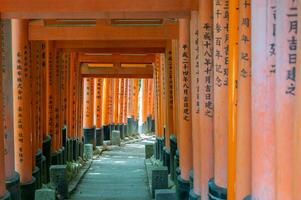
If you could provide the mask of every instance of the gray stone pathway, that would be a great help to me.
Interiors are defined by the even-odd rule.
[[[71,200],[151,200],[150,196],[146,172],[144,162],[145,153],[144,152],[144,142],[138,142],[136,143],[130,144],[120,147],[115,146],[109,147],[109,151],[105,151],[99,159],[93,161],[92,165],[81,181],[78,187],[72,195]]]

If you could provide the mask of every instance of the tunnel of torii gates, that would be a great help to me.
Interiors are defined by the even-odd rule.
[[[0,0],[1,26],[1,98],[0,155],[0,199],[16,199],[33,200],[33,191],[49,181],[48,167],[52,164],[60,164],[78,157],[83,142],[91,142],[98,146],[102,133],[106,141],[110,136],[109,129],[119,129],[125,137],[136,132],[138,119],[147,124],[144,128],[156,134],[156,157],[169,167],[172,180],[176,182],[178,199],[215,199],[300,200],[301,162],[301,102],[300,61],[301,53],[297,46],[301,32],[298,24],[300,5],[297,0],[158,0],[147,1],[135,0],[73,0],[46,0],[42,1],[28,0]],[[142,91],[142,114],[138,116],[138,90]],[[64,159],[64,151],[70,151],[72,156]],[[150,126],[150,121],[154,121],[155,126]]]

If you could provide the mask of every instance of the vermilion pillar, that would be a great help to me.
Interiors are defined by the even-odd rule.
[[[32,158],[30,116],[30,80],[29,69],[30,65],[29,60],[30,60],[29,53],[29,44],[27,40],[28,36],[28,25],[27,21],[23,20],[17,20],[13,19],[12,22],[12,40],[13,80],[14,104],[15,115],[14,116],[14,130],[15,152],[15,166],[17,171],[20,174],[21,190],[22,199],[34,199],[35,180],[32,176]]]
[[[114,104],[113,106],[114,100],[114,83],[115,83],[114,79],[110,79],[109,90],[109,111],[108,109],[109,117],[109,123],[112,131],[114,123],[113,119],[114,115]]]
[[[123,123],[124,111],[124,84],[125,80],[123,78],[119,80],[119,84],[118,101],[118,129],[120,132],[121,139],[122,138],[124,138],[124,127]]]
[[[5,158],[7,157],[5,154],[5,148],[4,140],[7,128],[6,131],[3,126],[4,126],[6,121],[10,119],[5,115],[1,115],[0,118],[0,122],[5,122],[0,124],[0,158],[2,161],[0,165],[0,198],[3,199],[10,199],[10,195],[6,192],[5,183],[6,178],[10,178],[14,176],[14,166],[5,165]],[[6,48],[8,44],[8,39],[7,34],[9,33],[7,29],[7,28],[11,29],[9,24],[5,24],[5,22],[0,21],[0,39],[1,37],[0,44],[0,66],[2,66],[2,70],[0,74],[0,92],[1,96],[0,101],[0,105],[1,105],[0,111],[6,113],[6,109],[7,109],[5,106],[9,107],[6,103],[6,98],[2,98],[5,94],[5,90],[2,88],[4,84],[3,80],[7,80],[11,80],[11,75],[6,75],[6,79],[4,79],[1,77],[7,73],[4,69],[8,69],[7,64],[7,62],[4,57],[8,55],[6,54],[5,50],[5,46]],[[5,167],[11,167],[11,169],[7,170],[6,171]],[[13,82],[9,81],[10,87],[11,87]],[[14,160],[13,156],[9,156],[11,157],[9,158]],[[7,174],[7,172],[11,172],[10,171],[12,172]],[[7,39],[7,41],[4,40]],[[12,162],[14,161],[9,161]]]
[[[112,81],[114,81],[113,98],[113,123],[115,127],[118,123],[118,101],[119,85],[119,80],[120,79],[116,78]]]
[[[148,88],[148,79],[142,79],[142,107],[142,113],[141,120],[143,124],[143,127],[146,122],[147,118],[148,101],[149,100],[148,96],[149,94],[147,90]]]
[[[83,97],[83,121],[84,135],[85,143],[88,143],[93,144],[94,147],[96,145],[95,140],[95,136],[94,117],[94,78],[84,78],[83,81],[84,92]]]
[[[214,17],[214,40],[213,38],[214,46],[214,82],[214,125],[214,181],[210,182],[209,186],[214,190],[217,190],[215,186],[216,185],[222,188],[220,192],[222,195],[226,195],[227,182],[228,149],[228,105],[228,66],[229,62],[228,51],[228,16],[228,0],[223,0],[219,1],[215,1],[213,9]]]
[[[109,140],[109,114],[109,94],[110,86],[111,82],[110,79],[106,78],[104,78],[103,86],[102,101],[102,118],[103,128],[104,136],[104,140]]]
[[[99,146],[103,144],[103,134],[102,123],[103,125],[102,118],[102,106],[103,88],[103,79],[101,78],[95,78],[94,83],[94,124],[96,127],[95,138],[96,136],[96,146]]]
[[[246,1],[241,1],[239,7],[239,27],[240,25],[239,34],[239,53],[240,57],[238,63],[239,68],[238,71],[237,112],[237,137],[236,160],[235,191],[235,199],[243,199],[251,193],[251,125],[251,39],[251,7],[250,0]]]
[[[292,153],[294,125],[293,118],[295,109],[294,104],[296,91],[296,85],[295,81],[296,79],[297,49],[297,44],[298,14],[299,14],[297,5],[298,1],[292,0],[286,1],[277,1],[276,36],[277,37],[276,44],[276,91],[275,96],[276,98],[275,107],[276,148],[276,200],[285,199],[293,199],[292,193],[293,193],[292,187],[293,173],[293,158]]]
[[[213,0],[199,0],[199,29],[200,67],[199,79],[200,83],[200,107],[199,136],[200,144],[199,142],[200,149],[198,153],[199,155],[197,162],[198,162],[200,174],[200,185],[194,187],[194,191],[201,196],[201,199],[208,200],[208,182],[214,175],[214,144],[213,135],[214,137],[213,128],[214,106],[214,66],[213,60],[214,56],[213,51],[213,13]]]
[[[200,143],[201,141],[199,137],[200,136],[199,132],[200,126],[200,80],[199,76],[200,72],[199,57],[199,27],[198,12],[194,10],[191,14],[190,30],[191,56],[191,106],[192,114],[191,112],[192,122],[192,136],[193,158],[193,190],[190,191],[190,196],[193,197],[200,196],[201,191],[200,190],[200,176],[201,172],[200,165],[200,147],[201,147]]]
[[[139,79],[133,79],[133,104],[132,102],[133,110],[133,114],[134,126],[133,133],[136,134],[138,133],[138,118],[139,114],[138,105],[139,87]]]
[[[129,79],[125,79],[124,82],[124,97],[123,112],[123,116],[124,132],[124,136],[127,137],[128,135],[128,126],[127,122],[128,110],[127,111],[128,105],[128,87]]]
[[[252,113],[252,186],[252,198],[265,200],[276,199],[275,194],[275,183],[276,179],[275,162],[275,80],[276,65],[275,60],[275,39],[276,11],[275,2],[268,0],[254,0],[252,3],[252,34],[252,40],[249,38],[244,38],[251,41],[252,47]]]
[[[179,19],[179,134],[178,132],[180,150],[179,154],[180,158],[180,164],[181,174],[178,178],[178,183],[177,188],[178,198],[183,199],[187,199],[189,195],[189,191],[187,191],[189,183],[189,173],[192,168],[192,147],[191,118],[191,67],[190,58],[191,60],[190,51],[190,23],[189,19]]]

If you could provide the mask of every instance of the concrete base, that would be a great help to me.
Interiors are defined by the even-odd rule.
[[[49,170],[48,170],[52,162],[51,157],[52,159],[51,152],[51,138],[48,134],[43,142],[43,151],[42,149],[43,154],[46,158],[46,177],[48,183],[49,181]]]
[[[127,118],[127,132],[128,136],[133,136],[134,130],[134,119],[132,117],[128,117],[130,118]]]
[[[0,197],[0,200],[12,200],[9,192],[6,192],[4,196],[2,197]]]
[[[209,194],[208,192],[209,200],[226,200],[227,198],[227,189],[222,187],[217,186],[214,181],[214,179],[210,179],[208,183],[209,189]]]
[[[15,172],[13,177],[9,178],[11,179],[6,180],[6,188],[10,194],[10,199],[13,200],[20,200],[21,196],[20,195],[20,177],[18,173],[16,172]],[[1,197],[0,199],[1,200]]]
[[[62,199],[68,199],[69,197],[68,185],[67,174],[67,166],[65,165],[54,165],[50,167],[50,183],[55,189],[58,195]]]
[[[160,190],[156,190],[155,193],[155,200],[176,200],[176,194],[175,190],[167,189],[158,189]]]
[[[79,141],[79,157],[83,158],[84,148],[84,143],[81,141]]]
[[[111,143],[112,145],[116,145],[120,146],[121,142],[120,135],[120,131],[115,130],[113,131],[112,132]]]
[[[152,179],[151,177],[152,184],[151,189],[152,187],[152,196],[154,199],[155,195],[155,191],[158,189],[168,189],[168,171],[167,167],[161,166],[162,167],[157,167],[153,169],[152,170],[151,175],[152,173]]]
[[[147,159],[151,158],[154,154],[154,144],[152,143],[146,143],[145,146],[145,159]]]
[[[87,159],[93,159],[93,145],[91,144],[85,144],[84,147],[84,158]]]
[[[178,183],[176,188],[177,198],[178,199],[185,200],[189,200],[189,198],[190,186],[189,181],[183,180],[181,176],[180,175],[177,177],[177,181]]]
[[[37,167],[35,167],[33,171],[32,175],[36,180],[36,185],[35,183],[36,189],[40,189],[41,187],[41,176],[40,169]]]
[[[30,182],[26,183],[20,185],[21,197],[22,200],[31,200],[35,199],[36,182],[36,180],[33,176],[32,179]]]
[[[56,195],[54,190],[48,189],[39,189],[41,190],[36,190],[35,193],[35,200],[56,200]]]
[[[199,195],[195,194],[193,190],[190,190],[189,196],[189,200],[201,200],[201,197]]]
[[[47,171],[48,171],[46,163],[46,157],[44,156],[42,156],[42,161],[41,176],[41,182],[42,184],[46,184],[47,182]]]
[[[96,146],[102,146],[103,144],[104,136],[103,132],[103,128],[96,128],[95,132],[96,136]]]
[[[93,147],[95,150],[96,146],[96,138],[95,127],[91,128],[85,128],[83,129],[84,137],[84,144],[93,144]]]

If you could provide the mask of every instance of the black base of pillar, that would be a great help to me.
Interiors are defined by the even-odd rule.
[[[209,194],[208,192],[209,200],[226,200],[227,198],[227,189],[222,187],[217,186],[214,181],[214,179],[210,179],[208,183],[209,189]]]
[[[189,200],[189,198],[190,186],[189,181],[183,180],[180,175],[177,178],[177,183],[178,181],[176,189],[177,199],[184,200]]]
[[[52,160],[51,165],[59,165],[60,164],[59,161],[59,153],[57,152],[53,152],[51,156],[51,162]],[[48,170],[50,168],[49,166]]]
[[[163,151],[164,147],[164,138],[160,138],[158,139],[159,143],[159,160],[161,160],[163,162],[164,149]]]
[[[22,200],[34,200],[35,198],[36,181],[36,180],[33,176],[32,179],[30,182],[26,183],[20,185],[21,197]]]
[[[164,154],[163,159],[164,157],[163,164],[165,167],[166,165],[168,169],[168,173],[170,173],[170,150],[169,150],[165,147],[164,146],[163,152]]]
[[[42,184],[46,184],[47,182],[47,170],[48,172],[46,161],[46,157],[44,156],[42,156],[42,163],[41,178],[41,182]]]
[[[67,161],[70,162],[73,160],[73,140],[69,138],[67,141]]]
[[[155,131],[155,120],[152,120],[151,131],[152,132],[154,133]]]
[[[79,141],[78,145],[79,149],[78,153],[79,155],[78,156],[82,158],[83,158],[84,144],[82,141]]]
[[[159,151],[160,147],[159,149],[159,140],[160,139],[156,138],[155,145],[155,159],[159,160],[158,159],[160,158]]]
[[[60,149],[57,151],[58,155],[58,164],[61,165],[63,164],[63,153],[62,149]]]
[[[102,146],[103,144],[104,136],[103,132],[103,128],[96,128],[95,132],[96,136],[96,146]]]
[[[6,192],[4,196],[2,197],[0,197],[0,200],[12,200],[11,196],[9,192]]]
[[[21,196],[20,195],[20,177],[18,173],[16,172],[15,172],[13,177],[12,177],[8,180],[6,180],[6,188],[10,194],[10,199],[13,200],[20,200]],[[2,200],[1,197],[0,200]],[[4,198],[5,199],[8,197]]]
[[[200,196],[196,194],[195,193],[191,188],[189,195],[189,200],[201,200],[201,196]]]
[[[73,145],[73,161],[77,161],[79,155],[78,154],[78,140],[77,139],[73,139],[73,143],[72,141]]]
[[[106,126],[103,126],[104,140],[106,141],[110,140],[110,129],[109,125],[105,125]]]
[[[50,136],[46,136],[46,137],[43,142],[43,151],[42,149],[43,154],[46,158],[46,177],[48,183],[50,181],[49,170],[51,163],[52,165],[51,157],[52,159],[51,152],[51,138]]]
[[[61,147],[62,157],[62,164],[66,164],[66,161],[67,160],[66,156],[67,158],[66,149],[63,145],[63,147]]]
[[[118,129],[120,132],[120,138],[123,139],[124,139],[124,125],[122,124],[118,124]]]
[[[33,171],[32,175],[35,179],[36,180],[35,185],[36,189],[40,189],[41,187],[41,180],[40,176],[41,178],[40,169],[37,167],[35,167]]]
[[[189,172],[189,179],[190,185],[190,189],[193,189],[194,181],[194,174],[192,170]]]
[[[66,148],[67,144],[67,128],[65,125],[62,129],[62,146]]]
[[[174,158],[176,153],[177,147],[176,139],[174,135],[171,135],[170,138],[170,168],[171,180],[175,181],[176,180],[175,177],[175,171],[176,169],[174,160],[176,159]]]
[[[95,127],[91,128],[85,128],[83,129],[84,137],[84,144],[93,144],[93,145],[94,150],[96,146],[96,142],[95,138],[96,140],[95,131]]]
[[[42,177],[41,179],[42,175],[42,150],[40,149],[38,149],[38,151],[35,157],[36,166],[38,167],[39,171],[39,177],[35,177],[36,179],[36,185],[38,189],[41,188],[42,184]]]
[[[243,199],[245,200],[251,200],[252,199],[251,195],[248,195],[248,196]]]

